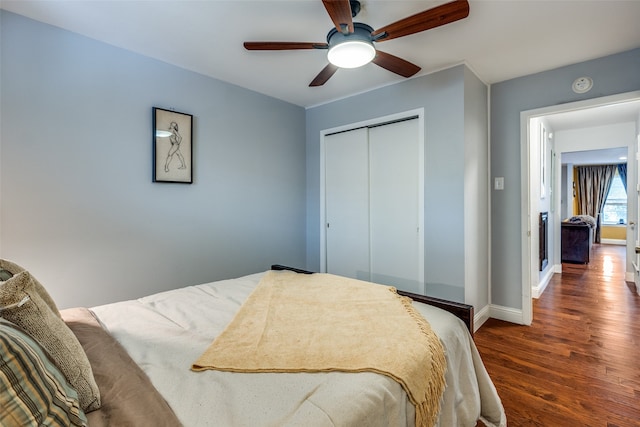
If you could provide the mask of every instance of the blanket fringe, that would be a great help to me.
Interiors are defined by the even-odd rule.
[[[444,356],[444,351],[440,341],[428,340],[429,345],[429,349],[432,355],[432,362],[431,371],[442,372],[442,376],[438,378],[432,375],[432,380],[428,382],[428,388],[425,395],[421,397],[421,402],[411,402],[415,405],[416,411],[416,426],[432,426],[436,424],[440,410],[444,390],[446,383],[444,373],[446,369],[446,360]],[[433,332],[429,324],[419,312],[413,306],[411,298],[400,295],[395,287],[389,287],[389,289],[402,303],[407,312],[416,323],[422,333],[427,337],[432,336]],[[435,412],[432,408],[436,408]]]

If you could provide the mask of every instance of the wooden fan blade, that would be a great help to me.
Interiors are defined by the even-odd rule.
[[[376,43],[413,34],[454,22],[461,19],[466,18],[469,14],[469,4],[467,0],[456,0],[419,13],[393,23],[372,32],[373,37],[384,34],[380,39],[376,39]]]
[[[244,42],[244,47],[248,50],[286,50],[309,49],[328,49],[328,43],[299,42]]]
[[[323,0],[323,4],[338,31],[344,34],[345,30],[349,33],[354,33],[354,28],[352,18],[351,6],[349,0]]]
[[[314,78],[314,80],[308,85],[311,87],[315,87],[324,85],[333,75],[336,71],[340,68],[330,63]]]
[[[378,50],[372,62],[379,66],[404,77],[410,77],[417,73],[421,68],[416,65],[396,56],[383,52]]]

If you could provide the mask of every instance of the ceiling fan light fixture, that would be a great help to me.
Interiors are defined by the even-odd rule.
[[[359,0],[322,0],[323,5],[334,25],[327,35],[327,43],[293,42],[244,42],[244,47],[248,50],[276,51],[283,50],[316,49],[328,50],[328,58],[329,62],[310,83],[310,87],[322,86],[341,68],[356,68],[372,62],[376,65],[400,76],[408,78],[420,71],[420,67],[399,57],[375,49],[373,44],[414,34],[455,22],[469,16],[469,0],[454,0],[401,19],[374,31],[369,25],[352,21],[361,9]]]
[[[368,42],[356,40],[357,41],[346,41],[331,47],[328,53],[328,58],[329,62],[341,68],[358,68],[372,61],[375,56],[376,51],[371,42]]]
[[[372,61],[376,55],[376,51],[371,38],[371,32],[374,30],[369,26],[362,23],[353,23],[354,27],[354,32],[345,34],[334,29],[331,30],[327,36],[327,41],[329,46],[329,50],[327,56],[330,63],[341,68],[358,68]]]

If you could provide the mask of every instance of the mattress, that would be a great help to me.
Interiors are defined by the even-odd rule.
[[[216,371],[193,372],[190,368],[193,363],[225,328],[265,273],[259,273],[230,280],[225,280],[167,291],[142,298],[90,308],[101,324],[123,347],[148,376],[155,387],[168,403],[184,426],[352,426],[356,425],[379,426],[414,426],[415,410],[401,386],[389,377],[374,373],[235,373]],[[500,399],[478,353],[472,338],[462,322],[453,315],[437,308],[414,302],[415,308],[425,317],[444,345],[447,364],[446,379],[447,385],[442,399],[438,426],[474,426],[479,418],[489,426],[506,426],[506,419]]]

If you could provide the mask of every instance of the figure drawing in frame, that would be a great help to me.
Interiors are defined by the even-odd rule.
[[[178,169],[186,169],[186,165],[184,157],[180,151],[180,144],[182,141],[182,137],[179,133],[179,128],[178,124],[174,121],[172,121],[169,126],[169,130],[171,134],[169,138],[171,145],[168,152],[165,164],[165,172],[169,174],[169,165],[175,154],[180,162]]]
[[[159,108],[153,108],[154,153],[153,182],[162,182],[192,183],[192,115],[167,110]]]

